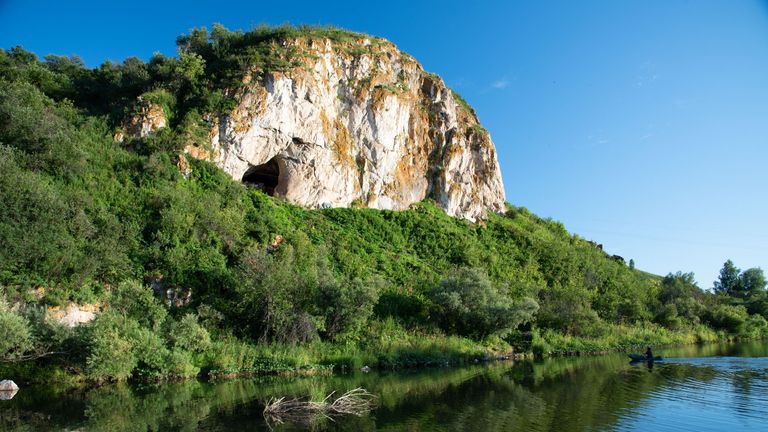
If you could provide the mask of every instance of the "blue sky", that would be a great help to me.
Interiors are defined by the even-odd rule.
[[[661,275],[679,270],[695,272],[701,287],[709,288],[723,262],[729,258],[742,268],[768,265],[768,230],[764,221],[768,205],[768,3],[754,0],[701,0],[473,2],[462,1],[312,2],[179,2],[37,2],[0,0],[0,48],[20,45],[39,54],[79,55],[93,68],[106,59],[118,61],[133,55],[146,59],[157,51],[174,56],[176,36],[193,28],[219,22],[232,29],[246,29],[260,23],[331,24],[388,38],[461,93],[475,108],[496,142],[509,202],[563,222],[569,230],[603,244],[608,252],[635,259],[638,267]]]

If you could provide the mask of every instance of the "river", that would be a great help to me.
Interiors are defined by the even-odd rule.
[[[656,350],[666,360],[652,364],[630,364],[625,355],[550,359],[542,361],[501,362],[466,367],[383,373],[358,373],[331,377],[242,379],[219,382],[192,381],[151,385],[107,385],[96,388],[62,388],[55,386],[34,386],[22,388],[11,400],[0,400],[0,431],[197,431],[290,430],[490,431],[503,430],[540,431],[724,431],[768,431],[768,342],[747,343],[680,347]],[[361,386],[377,396],[377,407],[365,415],[327,418],[320,416],[293,422],[266,421],[263,414],[265,401],[271,397],[337,394]]]

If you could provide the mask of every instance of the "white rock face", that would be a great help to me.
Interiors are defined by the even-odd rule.
[[[73,303],[69,303],[64,307],[52,307],[48,309],[47,316],[51,319],[59,323],[68,327],[73,328],[91,321],[95,318],[100,308],[98,305],[80,305]]]
[[[471,110],[458,103],[440,78],[425,72],[415,60],[386,41],[364,39],[355,44],[340,44],[325,40],[298,39],[284,42],[297,48],[302,54],[302,66],[283,72],[268,73],[258,79],[246,78],[247,84],[236,96],[238,105],[231,113],[218,116],[211,134],[212,154],[188,147],[189,154],[210,158],[235,179],[254,184],[293,203],[311,208],[360,206],[382,209],[405,209],[415,202],[432,197],[448,214],[472,220],[483,218],[488,210],[499,212],[504,210],[505,195],[494,144]],[[362,46],[367,46],[366,53],[359,54]]]

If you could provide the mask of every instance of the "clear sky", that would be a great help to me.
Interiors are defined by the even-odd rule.
[[[389,1],[385,2],[275,1],[149,1],[113,2],[0,0],[0,48],[20,45],[39,54],[79,55],[93,68],[106,59],[120,61],[129,55],[148,59],[155,51],[174,56],[176,36],[193,28],[219,22],[231,29],[246,29],[259,23],[330,24],[387,38],[418,59],[427,69],[440,75],[473,105],[496,143],[509,202],[563,222],[570,231],[603,244],[608,252],[636,260],[637,267],[659,274],[681,270],[695,272],[701,288],[710,288],[723,262],[730,257],[741,268],[760,266],[768,270],[768,90],[768,2],[755,0],[519,1]]]

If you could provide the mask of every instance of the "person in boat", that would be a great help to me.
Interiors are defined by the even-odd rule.
[[[653,353],[651,347],[647,347],[645,354],[647,360],[653,360],[654,358]]]

